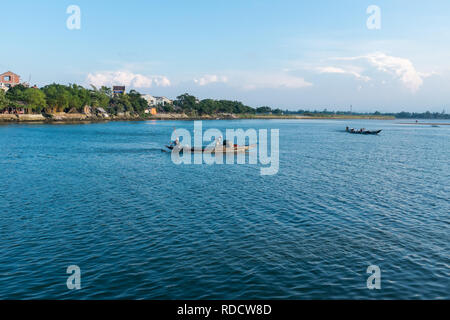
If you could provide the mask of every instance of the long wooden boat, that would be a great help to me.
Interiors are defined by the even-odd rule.
[[[383,130],[356,130],[352,128],[350,130],[347,126],[346,131],[346,132],[354,134],[372,135],[376,135],[380,133]]]
[[[235,145],[230,147],[230,146],[203,147],[201,148],[192,147],[184,146],[180,146],[166,145],[167,148],[172,151],[177,151],[181,153],[185,152],[196,153],[209,153],[213,154],[220,153],[235,153],[246,152],[255,147],[257,145],[251,145],[241,146]]]

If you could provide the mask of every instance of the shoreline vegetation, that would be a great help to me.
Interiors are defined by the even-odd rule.
[[[52,84],[41,88],[18,85],[6,91],[0,90],[0,122],[49,122],[53,123],[66,122],[92,122],[132,120],[136,121],[147,120],[186,120],[275,119],[370,119],[383,120],[406,119],[450,119],[450,114],[425,112],[421,113],[402,112],[398,113],[363,113],[339,111],[330,111],[326,109],[322,111],[296,110],[298,111],[283,110],[266,106],[254,108],[237,101],[208,99],[200,100],[193,96],[186,93],[179,96],[172,103],[154,106],[150,106],[140,93],[134,90],[121,94],[113,94],[111,88],[105,87],[97,88],[93,85],[90,90],[75,84],[68,85]],[[156,108],[156,114],[151,114],[150,108]]]

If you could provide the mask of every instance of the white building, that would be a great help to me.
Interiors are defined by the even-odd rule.
[[[156,105],[163,105],[163,106],[167,104],[172,104],[173,102],[173,101],[165,97],[155,97],[156,99]]]
[[[146,95],[142,95],[142,99],[143,98],[147,101],[149,106],[153,107],[154,106],[162,105],[163,106],[167,104],[172,104],[173,102],[173,101],[165,97],[158,97],[147,94]]]
[[[156,100],[157,102],[156,98],[151,95],[147,94],[143,95],[142,94],[142,98],[144,98],[147,102],[149,106],[156,106]]]

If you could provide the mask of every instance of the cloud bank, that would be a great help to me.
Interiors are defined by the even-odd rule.
[[[86,80],[87,83],[94,85],[98,87],[103,86],[124,85],[129,87],[138,88],[150,88],[155,86],[160,87],[167,87],[171,85],[170,81],[167,77],[163,76],[147,76],[140,74],[133,73],[128,71],[104,71],[106,72],[89,73]]]
[[[302,77],[297,76],[284,72],[273,72],[271,73],[239,73],[236,77],[233,82],[235,85],[240,87],[246,90],[269,89],[278,89],[282,88],[291,89],[299,89],[309,87],[313,85],[313,84],[307,81]]]
[[[365,61],[372,67],[379,71],[390,74],[400,80],[406,88],[408,88],[413,93],[418,91],[423,84],[423,79],[426,74],[418,72],[411,61],[405,58],[390,56],[381,52],[375,52],[367,55],[341,58],[335,58],[332,60],[351,61]]]
[[[340,74],[346,74],[351,75],[358,79],[366,82],[370,80],[370,77],[362,75],[360,72],[351,67],[318,67],[317,70],[319,73]]]
[[[212,75],[205,75],[201,77],[194,79],[194,82],[199,85],[202,86],[204,86],[213,83],[226,83],[228,80],[228,78],[224,76]]]
[[[261,72],[249,72],[238,71],[234,72],[229,72],[227,76],[207,75],[192,80],[199,86],[206,86],[215,83],[227,83],[229,86],[241,88],[245,90],[270,89],[284,88],[293,89],[297,89],[312,86],[312,83],[308,82],[304,78],[292,75],[286,72],[269,72],[265,73]]]

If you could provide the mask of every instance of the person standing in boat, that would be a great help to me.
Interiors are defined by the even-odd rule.
[[[178,136],[174,141],[172,141],[170,145],[171,147],[175,147],[181,144],[180,143]]]

